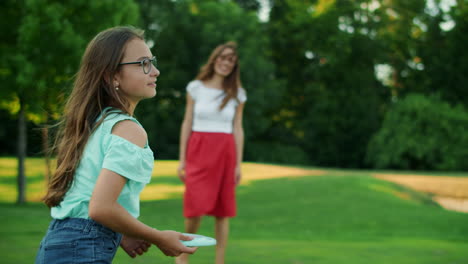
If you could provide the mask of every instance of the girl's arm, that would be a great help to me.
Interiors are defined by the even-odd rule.
[[[236,184],[239,184],[242,176],[241,175],[241,163],[243,158],[244,138],[244,132],[242,122],[243,115],[243,111],[245,103],[242,103],[237,106],[235,116],[233,123],[233,131],[236,147],[236,165],[235,176]]]
[[[121,234],[132,237],[142,239],[156,245],[165,254],[169,256],[177,256],[183,253],[194,253],[195,249],[186,247],[178,240],[191,240],[177,231],[163,231],[157,230],[141,222],[128,213],[127,210],[120,205],[117,200],[128,179],[110,170],[102,169],[93,191],[89,205],[89,217],[107,227]],[[145,146],[147,138],[146,133],[143,128],[131,121],[122,121],[115,125],[112,133],[121,137],[141,147]]]
[[[178,170],[178,175],[181,180],[185,182],[185,171],[184,173],[185,166],[187,143],[191,133],[192,129],[193,115],[193,111],[194,101],[191,96],[187,93],[186,100],[186,107],[185,112],[184,119],[181,126],[180,138],[179,151],[179,158],[180,164]]]

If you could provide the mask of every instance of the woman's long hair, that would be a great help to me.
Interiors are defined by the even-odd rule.
[[[237,98],[239,87],[241,87],[240,75],[239,58],[237,48],[237,44],[234,42],[227,42],[216,47],[212,52],[206,64],[202,66],[196,78],[198,80],[205,81],[210,79],[214,76],[215,72],[214,68],[216,60],[222,53],[226,49],[230,49],[235,53],[233,54],[236,58],[236,62],[230,74],[224,78],[224,80],[222,84],[225,95],[219,109],[223,109],[228,102],[232,99],[238,100]]]
[[[75,171],[79,164],[85,146],[93,130],[102,122],[103,118],[97,123],[97,119],[105,107],[111,106],[118,109],[124,113],[128,114],[129,102],[123,95],[119,95],[113,84],[114,75],[119,72],[119,64],[123,58],[126,44],[133,39],[143,39],[143,31],[132,27],[115,27],[101,32],[89,43],[83,56],[80,67],[76,77],[72,91],[66,103],[61,121],[59,123],[59,128],[52,151],[57,154],[57,167],[49,182],[47,193],[43,199],[46,205],[50,207],[58,206],[73,182]]]

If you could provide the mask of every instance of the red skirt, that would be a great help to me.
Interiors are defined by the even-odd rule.
[[[196,217],[205,215],[209,215],[217,217],[232,217],[236,216],[235,183],[236,149],[233,134],[204,132],[192,132],[188,142],[185,171],[186,175],[185,183],[184,204],[184,217]]]

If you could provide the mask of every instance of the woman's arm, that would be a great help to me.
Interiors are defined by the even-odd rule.
[[[172,231],[160,231],[146,225],[135,218],[127,212],[127,210],[120,205],[117,200],[128,179],[108,169],[102,169],[93,191],[89,205],[89,217],[107,227],[117,232],[127,236],[142,239],[158,246],[164,254],[171,256],[176,256],[182,253],[194,253],[193,249],[184,246],[179,240],[188,240],[189,238],[178,232]],[[112,133],[121,137],[141,147],[145,146],[147,138],[146,133],[143,128],[131,121],[123,121],[115,125]]]
[[[236,184],[239,184],[242,176],[241,173],[241,165],[243,157],[244,139],[244,132],[242,122],[243,115],[243,111],[245,103],[242,103],[237,106],[235,116],[233,123],[233,131],[236,147],[236,165],[235,176]]]
[[[183,181],[185,181],[185,171],[184,173],[185,166],[187,143],[191,133],[192,129],[193,115],[193,111],[194,101],[191,96],[187,93],[186,100],[186,107],[183,121],[181,127],[180,137],[179,152],[179,160],[180,164],[177,172],[179,177]]]

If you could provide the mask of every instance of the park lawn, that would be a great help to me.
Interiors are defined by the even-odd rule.
[[[468,263],[468,214],[446,211],[436,204],[426,195],[395,184],[371,177],[367,174],[347,176],[339,176],[335,172],[331,175],[284,177],[252,181],[238,188],[238,216],[231,221],[231,234],[227,256],[227,263],[243,264],[254,263],[258,264],[343,263],[409,263],[433,264],[440,263]],[[20,206],[4,202],[0,206],[1,213],[0,218],[0,253],[3,263],[32,263],[39,243],[50,220],[48,209],[38,202]],[[165,199],[142,201],[141,220],[159,229],[183,230],[181,193],[175,192]],[[148,254],[132,260],[120,249],[113,263],[173,263],[172,259],[164,256],[153,246]],[[154,178],[150,187],[157,191],[157,186],[172,186],[176,189],[181,186],[169,170]],[[205,247],[198,250],[191,260],[192,264],[212,263],[214,247]],[[213,237],[213,218],[206,218],[199,232]],[[0,181],[1,186],[12,185]]]

